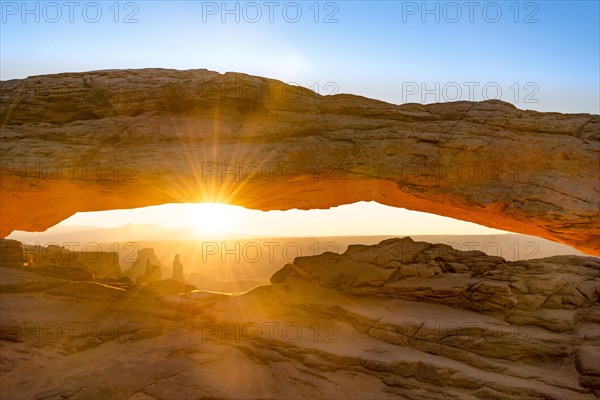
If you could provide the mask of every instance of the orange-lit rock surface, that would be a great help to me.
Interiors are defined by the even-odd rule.
[[[326,252],[317,256],[299,257],[272,275],[271,284],[233,295],[197,290],[191,285],[169,279],[139,284],[84,280],[72,273],[49,274],[47,270],[9,266],[0,262],[0,355],[3,399],[354,399],[588,400],[600,398],[600,260],[594,257],[558,256],[512,262],[477,251],[459,251],[449,246],[405,239],[388,239],[374,246],[352,245],[342,254]]]
[[[570,245],[590,254],[600,255],[600,172],[599,163],[600,115],[527,112],[500,101],[394,105],[353,95],[320,96],[307,89],[264,78],[235,73],[221,74],[204,70],[181,71],[157,69],[65,73],[2,82],[0,107],[2,170],[1,211],[1,236],[16,230],[43,230],[80,211],[130,208],[176,202],[219,201],[257,209],[324,208],[364,200],[452,217],[496,228],[539,236]]]

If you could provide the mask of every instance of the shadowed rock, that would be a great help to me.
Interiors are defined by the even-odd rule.
[[[166,269],[156,255],[154,248],[142,248],[137,253],[135,260],[130,267],[123,271],[123,275],[129,278],[134,282],[141,278],[147,282],[150,279],[155,279],[160,280],[163,275],[169,276],[170,274],[165,274]]]
[[[294,280],[307,280],[322,287],[331,288],[353,295],[364,295],[438,303],[492,315],[517,325],[535,325],[558,331],[572,331],[581,314],[581,310],[597,305],[600,294],[600,259],[592,257],[560,256],[513,262],[507,262],[502,257],[490,256],[480,251],[461,251],[444,244],[434,244],[413,241],[409,236],[401,239],[388,239],[374,246],[357,245],[349,246],[345,254],[327,253],[318,256],[298,257],[273,275],[270,282],[276,284],[288,283],[293,285]]]
[[[114,70],[48,75],[2,82],[0,112],[3,166],[0,236],[15,230],[43,230],[80,211],[119,209],[180,202],[223,201],[255,209],[272,210],[325,208],[364,200],[452,217],[496,228],[538,236],[564,243],[590,254],[600,254],[599,220],[600,216],[600,180],[599,161],[600,115],[529,112],[500,101],[394,105],[353,95],[320,96],[307,89],[264,78],[235,73],[220,74],[205,70],[146,69],[142,70]]]
[[[103,398],[233,398],[456,399],[520,399],[585,400],[600,397],[598,354],[600,339],[600,260],[590,257],[563,256],[511,262],[476,251],[466,253],[444,245],[401,239],[385,240],[374,246],[352,245],[344,254],[326,253],[312,257],[299,257],[273,275],[272,283],[235,296],[196,290],[194,286],[170,279],[120,288],[98,282],[76,282],[42,276],[21,268],[0,268],[0,329],[3,394],[9,398],[96,398],[100,392]]]
[[[173,263],[172,271],[173,269],[172,279],[175,280],[182,282],[186,282],[183,273],[183,266],[179,258],[179,254],[176,254]]]

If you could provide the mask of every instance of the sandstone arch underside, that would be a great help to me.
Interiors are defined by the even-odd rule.
[[[119,209],[178,202],[221,201],[261,210],[325,208],[364,200],[452,217],[496,228],[533,235],[568,244],[589,254],[600,255],[600,115],[527,112],[500,101],[394,105],[353,95],[320,96],[307,89],[264,78],[234,73],[221,74],[204,70],[185,71],[146,69],[56,74],[2,82],[0,107],[2,171],[1,204],[1,237],[15,230],[42,231],[79,211]]]

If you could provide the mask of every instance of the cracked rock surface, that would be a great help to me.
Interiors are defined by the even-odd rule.
[[[173,293],[172,284],[136,285],[123,289],[99,282],[62,279],[4,265],[0,270],[1,365],[0,391],[3,399],[33,398],[38,399],[198,399],[313,398],[368,399],[592,399],[600,397],[600,261],[594,257],[561,256],[512,262],[476,251],[459,251],[445,245],[402,239],[388,239],[374,246],[352,245],[344,254],[326,253],[312,257],[299,257],[273,275],[272,283],[235,296],[184,288],[184,293]]]
[[[205,70],[143,69],[54,74],[0,82],[0,118],[2,171],[0,236],[4,237],[14,230],[41,231],[80,211],[132,208],[166,203],[216,201],[264,210],[327,208],[359,201],[369,201],[447,216],[505,230],[538,236],[573,246],[589,254],[600,255],[600,115],[524,111],[502,101],[394,105],[349,94],[321,96],[309,90],[270,79],[238,73],[221,74]]]

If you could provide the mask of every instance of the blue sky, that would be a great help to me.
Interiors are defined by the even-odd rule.
[[[354,93],[395,103],[448,101],[456,98],[478,100],[499,97],[522,108],[546,111],[600,113],[599,15],[599,1],[480,1],[470,2],[352,1],[325,2],[305,1],[294,2],[282,1],[267,2],[139,1],[74,2],[73,23],[69,22],[69,9],[64,2],[24,2],[2,1],[1,48],[0,75],[3,80],[41,74],[111,68],[161,67],[182,69],[207,68],[221,72],[236,71],[271,77],[321,89],[328,82],[334,82],[339,92]],[[222,14],[224,9],[237,10],[237,12]],[[95,18],[98,7],[102,15]],[[296,18],[298,8],[303,14]]]

